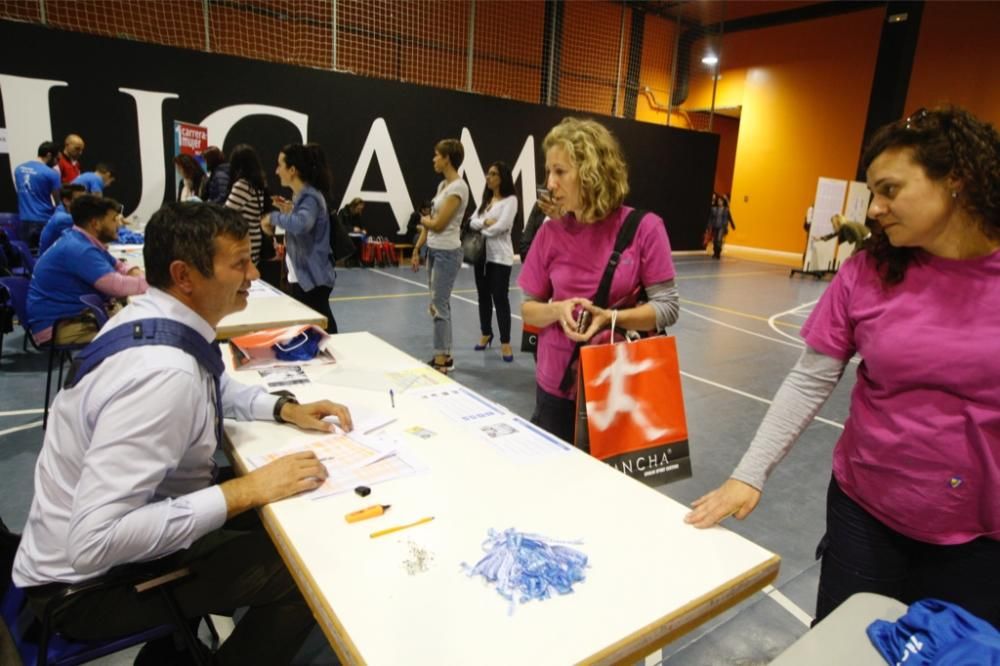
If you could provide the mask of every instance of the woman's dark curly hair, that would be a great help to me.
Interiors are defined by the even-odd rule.
[[[957,203],[965,209],[972,218],[978,220],[984,233],[992,239],[1000,239],[1000,135],[993,126],[978,119],[966,110],[951,105],[930,110],[920,109],[908,117],[880,128],[870,140],[861,159],[866,171],[875,159],[886,150],[905,148],[911,149],[913,160],[923,168],[930,179],[938,181],[952,176],[963,184]],[[900,283],[904,279],[906,269],[915,255],[916,248],[891,246],[886,235],[876,223],[867,250],[875,259],[883,284],[889,286]]]

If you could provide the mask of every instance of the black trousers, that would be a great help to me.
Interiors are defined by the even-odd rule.
[[[501,343],[510,345],[511,335],[511,311],[508,293],[512,267],[485,261],[474,266],[475,279],[478,295],[479,315],[482,335],[490,337],[493,333],[492,325],[493,311],[494,306],[496,311]]]
[[[328,323],[326,329],[326,333],[335,334],[338,332],[337,324],[331,310],[329,300],[332,291],[332,287],[324,286],[316,286],[311,291],[304,291],[298,283],[293,283],[292,288],[292,296],[300,302],[318,312],[326,317]]]
[[[153,562],[128,566],[131,571],[141,568],[164,573],[186,565],[193,574],[171,586],[172,593],[185,617],[193,619],[209,614],[230,615],[238,608],[250,606],[216,654],[217,663],[222,665],[267,664],[290,664],[316,622],[309,608],[255,513],[251,511],[241,515],[193,543],[190,548]],[[128,586],[85,596],[56,618],[55,628],[73,638],[100,640],[136,632],[172,621],[156,592],[139,596]],[[49,599],[65,586],[47,585],[26,590],[33,611],[40,613]]]
[[[536,384],[536,404],[534,412],[531,418],[531,422],[552,434],[569,443],[574,443],[574,438],[576,418],[576,404],[574,400],[564,398],[549,393]]]
[[[817,622],[823,618],[856,592],[873,592],[895,598],[907,604],[926,598],[935,598],[955,603],[1000,629],[1000,541],[984,538],[957,545],[936,545],[914,540],[890,529],[870,514],[844,493],[835,480],[831,479],[827,496],[827,531],[816,552],[822,559],[817,605]]]

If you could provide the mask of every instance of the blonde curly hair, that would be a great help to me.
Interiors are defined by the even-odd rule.
[[[553,147],[558,146],[564,151],[578,172],[582,222],[591,222],[603,219],[622,204],[629,191],[627,167],[618,141],[607,128],[594,120],[567,117],[549,131],[543,142],[543,150],[546,154]]]

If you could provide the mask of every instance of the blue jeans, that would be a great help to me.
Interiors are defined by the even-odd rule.
[[[930,597],[953,602],[1000,628],[1000,574],[996,571],[1000,558],[1000,541],[982,537],[963,544],[939,545],[917,541],[892,530],[872,516],[843,492],[835,480],[831,478],[827,498],[827,531],[817,550],[817,555],[822,557],[818,594],[816,622],[821,620],[855,592],[874,592],[895,598],[907,604]]]
[[[427,257],[428,279],[431,294],[430,313],[433,319],[434,343],[434,355],[450,355],[452,343],[452,335],[450,301],[452,290],[462,263],[463,254],[461,247],[451,250],[429,248]]]

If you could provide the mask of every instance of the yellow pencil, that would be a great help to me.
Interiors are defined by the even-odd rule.
[[[435,518],[432,516],[428,516],[411,523],[400,525],[370,533],[370,538],[375,538],[390,534],[391,533],[419,525],[432,521]]]

